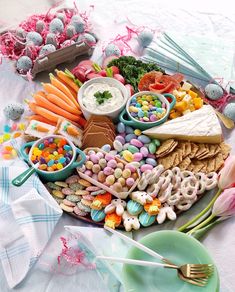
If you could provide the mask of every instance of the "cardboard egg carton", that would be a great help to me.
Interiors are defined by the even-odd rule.
[[[127,191],[129,192],[119,192],[119,193],[110,188],[106,185],[93,179],[87,175],[78,170],[80,169],[78,168],[77,167],[77,171],[80,177],[88,181],[92,184],[100,188],[105,190],[113,195],[118,198],[122,199],[126,199],[129,195],[129,194],[133,192],[137,185],[140,178],[140,174],[138,168],[136,172],[138,177],[135,181],[134,185]],[[89,150],[93,150],[96,152],[103,152],[101,153],[106,154],[108,153],[104,151],[99,148],[86,148],[84,151],[85,154],[87,154]],[[128,164],[128,163],[121,159],[115,156],[115,160],[124,164],[124,165]]]
[[[38,57],[35,61],[34,65],[31,72],[34,79],[39,72],[46,71],[53,71],[56,67],[59,64],[67,62],[71,62],[75,60],[78,56],[86,55],[87,56],[91,56],[94,49],[94,46],[89,46],[87,43],[83,42],[78,42],[76,43],[71,45],[57,50],[56,51],[43,56]]]

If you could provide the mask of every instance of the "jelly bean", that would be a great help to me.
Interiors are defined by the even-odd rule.
[[[114,172],[114,170],[110,167],[105,167],[103,170],[104,174],[108,176],[109,175],[113,174]]]
[[[94,154],[95,154],[97,153],[93,150],[89,150],[87,154],[89,155]]]
[[[131,144],[139,148],[143,147],[144,145],[142,142],[137,139],[133,139],[130,141],[130,145]]]
[[[57,156],[59,154],[57,153],[59,152],[55,151],[54,150],[53,155]]]
[[[17,138],[21,136],[23,134],[19,132],[15,132],[13,135],[13,138]]]
[[[25,129],[25,124],[24,123],[20,123],[18,126],[18,129],[22,131],[26,130]]]
[[[128,169],[132,172],[130,173],[134,173],[136,170],[136,168],[133,164],[129,163],[125,165],[125,169]]]
[[[4,132],[9,133],[11,132],[11,127],[8,125],[4,125],[3,130]]]
[[[112,159],[108,161],[107,166],[108,167],[110,167],[114,169],[117,167],[117,163],[115,159]]]
[[[127,178],[126,183],[126,185],[130,187],[134,185],[135,181],[132,177],[128,177],[130,178]]]
[[[151,141],[151,140],[148,136],[144,135],[140,135],[139,137],[138,135],[138,140],[142,142],[144,144],[150,143]]]
[[[39,149],[42,150],[45,148],[45,144],[44,143],[40,143],[38,146]]]
[[[149,118],[150,122],[154,122],[158,120],[157,119],[156,115],[153,114],[149,116],[151,117]]]
[[[47,164],[49,167],[53,165],[54,164],[54,160],[52,158]]]
[[[140,167],[140,163],[138,162],[132,161],[134,162],[129,163],[128,166],[129,164],[132,165],[137,169]]]
[[[58,162],[63,164],[64,163],[66,162],[66,158],[65,157],[61,157],[58,161]]]
[[[11,139],[11,134],[7,133],[4,133],[3,136],[3,141],[7,141]]]
[[[126,142],[130,142],[132,139],[136,139],[138,137],[134,134],[128,134],[127,136],[126,134],[125,140]]]
[[[123,157],[126,161],[130,162],[133,161],[133,155],[130,151],[126,150],[124,150],[123,153]]]
[[[155,159],[151,158],[147,158],[146,160],[146,164],[149,164],[153,166],[154,168],[157,164],[157,163]]]
[[[109,185],[113,185],[115,181],[115,179],[114,175],[109,175],[108,177],[107,175],[105,182]]]
[[[122,144],[119,140],[115,140],[113,143],[113,145],[114,149],[118,151],[119,152],[121,152],[123,148]]]
[[[130,144],[129,143],[125,143],[123,146],[123,150],[127,150]]]
[[[147,157],[149,153],[148,148],[144,146],[145,147],[141,147],[140,149],[140,153],[142,153],[143,157]]]
[[[141,172],[144,172],[148,170],[152,170],[153,168],[153,166],[148,164],[145,164],[140,167]]]
[[[94,163],[98,163],[99,161],[99,157],[95,154],[91,154],[90,156],[90,160]]]
[[[118,133],[124,133],[125,131],[125,125],[121,122],[119,122],[117,126],[117,129]]]
[[[152,142],[150,143],[148,148],[150,153],[153,154],[156,152],[156,147],[155,143]]]
[[[127,149],[129,150],[127,151],[129,151],[133,154],[139,152],[139,150],[136,146],[132,145],[129,145]]]
[[[125,129],[126,134],[133,134],[134,132],[133,128],[129,126],[126,126]]]
[[[159,147],[161,143],[160,142],[158,139],[153,139],[152,143],[153,142],[157,147]]]
[[[125,138],[119,135],[115,137],[115,140],[118,140],[123,146],[125,143]]]
[[[155,159],[157,157],[153,154],[149,153],[147,156],[147,158],[150,158]]]
[[[143,157],[142,153],[138,152],[140,153],[136,153],[133,155],[134,161],[138,161],[137,162],[141,161]]]
[[[131,176],[131,172],[130,169],[124,169],[122,173],[123,178],[125,178],[125,179],[130,177]]]
[[[122,175],[122,169],[118,168],[117,167],[114,171],[114,175],[116,179],[117,177],[117,179],[121,177]]]
[[[136,136],[140,136],[142,134],[141,130],[137,129],[135,131],[134,129],[134,133]]]
[[[11,127],[11,131],[16,131],[18,126],[17,127],[17,123],[13,123]]]
[[[72,150],[72,147],[71,146],[66,144],[67,145],[64,145],[63,149],[67,151]]]
[[[47,169],[47,165],[45,164],[40,164],[38,168],[41,170],[46,170]]]
[[[145,161],[146,160],[142,160],[138,163],[140,163],[140,168],[141,166],[146,164]]]

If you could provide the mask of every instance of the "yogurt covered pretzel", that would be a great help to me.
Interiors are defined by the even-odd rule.
[[[190,200],[194,199],[197,195],[198,187],[199,187],[199,183],[197,179],[193,176],[191,176],[184,179],[181,184],[181,192],[183,196],[186,200]]]
[[[164,167],[161,165],[159,165],[152,170],[148,170],[143,173],[141,179],[139,181],[137,186],[140,191],[145,190],[148,185],[151,184],[155,183],[159,180],[158,179],[164,170]]]

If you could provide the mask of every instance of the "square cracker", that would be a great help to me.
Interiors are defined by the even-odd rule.
[[[85,148],[92,147],[96,147],[101,148],[103,145],[108,144],[112,146],[113,141],[109,136],[102,132],[99,132],[95,133],[87,133],[83,141],[83,149]]]
[[[229,145],[224,142],[223,142],[219,144],[220,149],[220,153],[222,154],[224,160],[229,156],[231,149],[230,145]]]
[[[223,166],[224,162],[224,161],[222,153],[219,153],[215,158],[215,171],[221,170],[219,169]]]
[[[194,158],[199,148],[199,146],[198,145],[194,143],[190,143],[191,145],[191,152],[188,156],[190,157],[188,158]]]
[[[180,169],[182,171],[187,169],[191,162],[191,160],[188,156],[186,157],[180,162],[178,166]]]
[[[197,152],[196,153],[195,158],[197,158],[208,153],[209,153],[209,149],[207,145],[205,144],[199,144],[198,147],[199,147]]]
[[[174,149],[178,144],[178,142],[173,139],[167,139],[169,140],[164,141],[159,147],[156,153],[157,158],[158,157],[162,157],[168,154],[174,150]]]
[[[220,150],[219,146],[215,144],[216,145],[212,144],[208,144],[209,152],[205,154],[203,154],[199,156],[198,155],[198,159],[202,160],[202,159],[214,157],[216,154],[220,152]]]
[[[162,158],[159,158],[158,160],[158,164],[162,164],[166,170],[167,169],[168,169],[172,167],[174,163],[174,158],[173,160],[172,155],[169,155]]]
[[[213,158],[205,159],[205,160],[207,163],[206,171],[207,173],[215,171],[216,167],[216,159],[214,156]]]
[[[195,160],[193,164],[194,165],[193,170],[195,172],[200,172],[201,170],[204,166],[204,164],[199,160]]]

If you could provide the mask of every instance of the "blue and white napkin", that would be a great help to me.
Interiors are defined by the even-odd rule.
[[[53,232],[54,228],[62,214],[61,210],[42,183],[36,174],[32,175],[21,187],[16,187],[10,183],[14,178],[27,169],[28,166],[22,161],[18,159],[11,162],[11,165],[2,166],[2,162],[0,168],[0,260],[10,288],[14,287],[22,281],[26,276],[30,269],[39,257],[44,249]]]

